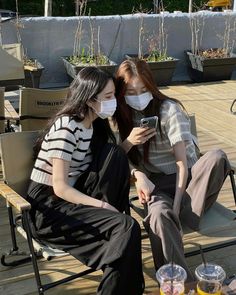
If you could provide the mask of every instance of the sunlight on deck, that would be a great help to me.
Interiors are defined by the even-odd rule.
[[[188,113],[194,113],[196,118],[199,143],[202,153],[212,148],[222,148],[228,155],[230,161],[236,163],[236,116],[230,113],[230,107],[233,101],[236,97],[236,81],[223,81],[221,82],[195,84],[191,84],[163,87],[160,89],[167,95],[179,99],[184,105]],[[13,268],[7,268],[0,265],[0,294],[9,295],[15,294],[20,295],[36,295],[36,285],[31,264],[27,264]],[[68,274],[75,273],[83,268],[77,260],[70,256],[46,262],[41,259],[39,263],[44,281],[52,281],[60,278]],[[82,278],[65,284],[45,292],[45,294],[66,294],[70,295],[79,294],[95,294],[98,283],[101,278],[101,272],[97,272]],[[225,269],[228,275],[236,274],[236,245],[222,249],[206,253],[206,259],[219,264]],[[149,241],[146,239],[142,241],[143,269],[145,275],[146,287],[145,294],[149,294],[156,289],[157,286]],[[6,210],[2,199],[0,202],[0,230],[1,234],[0,243],[0,252],[8,251],[10,247],[10,240]],[[219,199],[220,203],[229,208],[235,208],[232,192],[228,178],[220,194]],[[186,259],[192,271],[201,263],[201,257],[198,255]],[[227,236],[232,235],[232,232],[223,230],[216,233],[212,233],[211,242],[215,240],[220,236]],[[211,234],[201,241],[201,237],[193,234],[191,239],[197,239],[199,243],[209,244]],[[141,218],[132,212],[133,217],[137,218],[142,226]],[[25,241],[21,240],[19,245],[25,247]],[[135,194],[134,190],[131,190],[131,194]]]

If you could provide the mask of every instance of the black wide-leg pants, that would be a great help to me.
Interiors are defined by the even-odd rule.
[[[31,214],[31,227],[33,235],[38,239],[50,245],[67,251],[76,258],[86,265],[95,269],[103,269],[103,277],[97,290],[97,294],[108,295],[116,295],[125,294],[134,295],[143,294],[144,284],[142,269],[141,252],[141,234],[139,224],[130,216],[123,213],[128,204],[129,186],[129,169],[127,157],[122,149],[118,146],[111,144],[107,144],[95,157],[88,171],[81,176],[74,186],[81,191],[95,198],[106,201],[118,209],[121,212],[115,212],[107,209],[79,204],[73,204],[55,196],[52,187],[34,182],[31,182],[28,193],[28,199],[32,205]]]

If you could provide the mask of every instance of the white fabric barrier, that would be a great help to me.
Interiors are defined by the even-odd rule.
[[[41,82],[41,87],[48,87],[65,86],[67,82],[67,76],[60,56],[72,55],[73,50],[75,33],[78,23],[78,17],[33,17],[31,18],[23,18],[22,21],[24,28],[20,28],[21,35],[25,51],[31,58],[36,58],[42,63],[45,68],[42,75]],[[139,26],[141,17],[139,13],[132,15],[125,15],[103,16],[91,17],[91,22],[95,30],[95,37],[97,34],[97,28],[100,27],[100,44],[101,52],[107,55],[110,55],[110,59],[119,64],[124,58],[125,53],[138,53]],[[184,51],[191,48],[191,33],[188,13],[170,13],[164,15],[164,20],[166,31],[168,35],[167,41],[168,45],[167,47],[168,54],[179,59],[173,79],[174,81],[190,80],[187,71]],[[211,12],[206,12],[200,17],[204,17],[205,24],[202,44],[204,48],[212,48],[222,46],[226,19],[229,13]],[[158,31],[161,15],[153,14],[145,14],[143,17],[144,32],[151,38]],[[4,22],[2,25],[3,44],[16,42],[16,33],[14,25],[9,22]],[[83,26],[83,35],[81,41],[81,47],[89,48],[90,42],[90,22],[88,17],[84,17]],[[143,51],[145,52],[149,46],[147,41],[148,37],[145,37],[143,43]],[[231,17],[236,20],[236,13],[230,13]],[[97,44],[96,36],[94,43]],[[235,34],[231,39],[235,38]]]

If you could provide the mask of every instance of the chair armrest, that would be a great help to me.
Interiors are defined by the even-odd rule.
[[[18,194],[11,188],[6,184],[4,183],[0,183],[0,195],[2,195],[6,200],[8,202],[14,207],[18,210],[17,211],[21,213],[22,212],[25,210],[30,210],[31,206],[31,204]]]

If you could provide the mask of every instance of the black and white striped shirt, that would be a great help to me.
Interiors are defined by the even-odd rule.
[[[59,158],[64,160],[70,162],[69,171],[69,182],[72,187],[79,175],[87,169],[92,160],[92,155],[90,149],[90,144],[93,132],[93,128],[89,129],[85,128],[82,122],[77,122],[68,116],[62,116],[53,125],[50,130],[46,135],[42,143],[41,149],[36,160],[31,176],[31,179],[36,182],[46,184],[52,186],[52,158]]]

